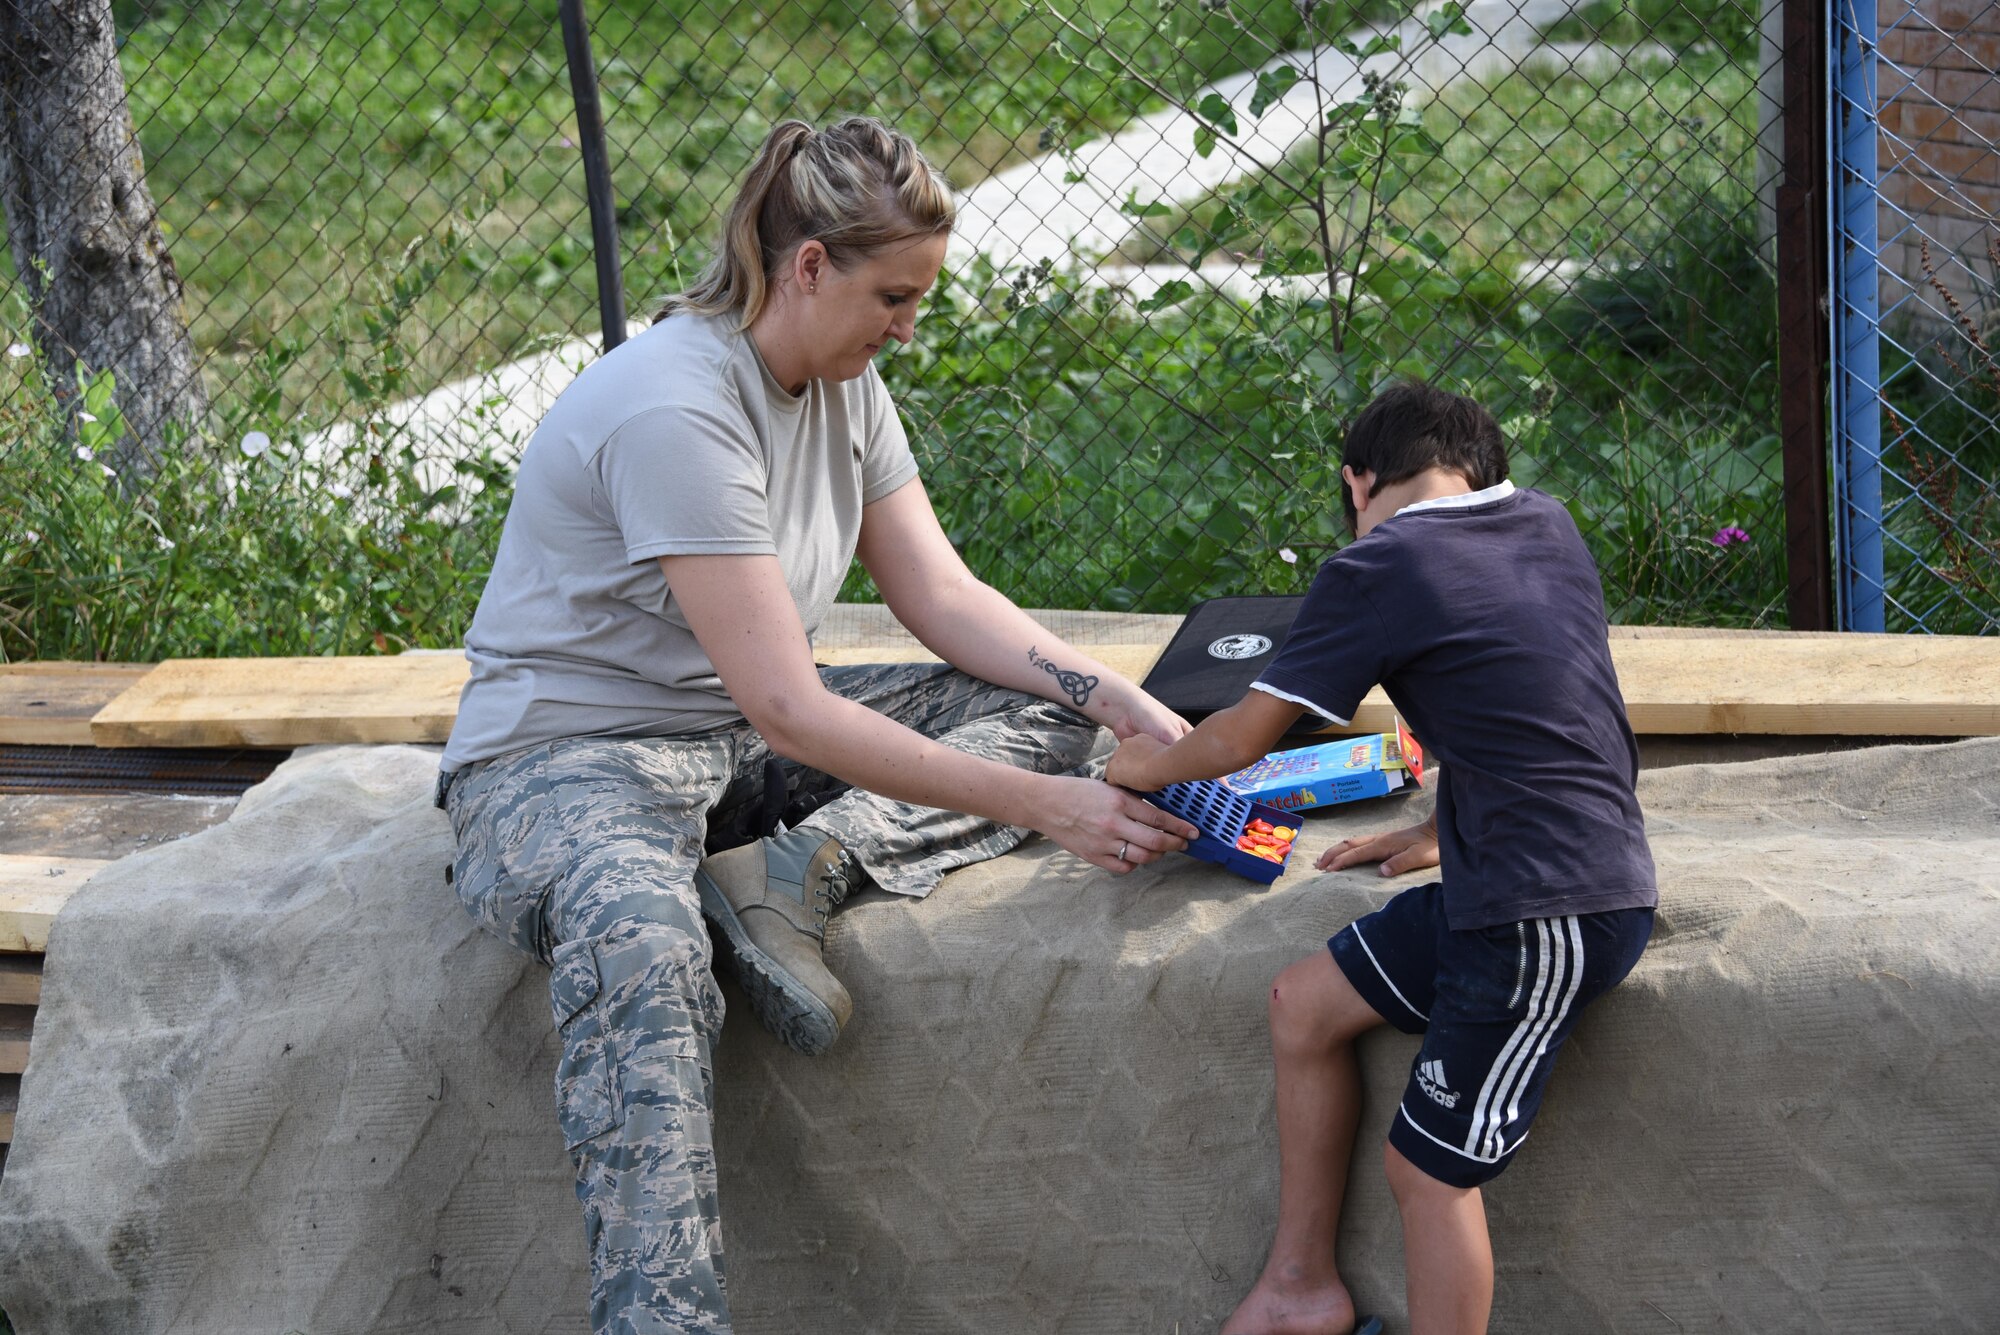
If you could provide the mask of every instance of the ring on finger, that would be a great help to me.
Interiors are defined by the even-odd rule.
[[[1129,844],[1129,840],[1122,841],[1116,856],[1117,860],[1123,861],[1126,860],[1126,854]]]

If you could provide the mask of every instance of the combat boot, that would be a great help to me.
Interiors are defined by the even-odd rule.
[[[777,835],[707,857],[698,866],[695,879],[704,915],[720,928],[737,964],[737,978],[760,1021],[789,1046],[814,1056],[832,1045],[852,1012],[850,994],[826,967],[822,952],[829,914],[861,880],[860,866],[835,838],[807,829]]]

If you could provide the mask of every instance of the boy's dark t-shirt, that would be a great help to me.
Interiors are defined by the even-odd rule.
[[[1542,492],[1501,487],[1399,513],[1329,559],[1319,572],[1281,652],[1255,685],[1344,724],[1378,681],[1441,769],[1436,802],[1447,924],[1460,931],[1531,918],[1656,906],[1655,872],[1636,797],[1637,750],[1611,663],[1599,573],[1567,510]]]

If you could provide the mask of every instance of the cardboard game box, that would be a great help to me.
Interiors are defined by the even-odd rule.
[[[1292,813],[1367,798],[1412,791],[1421,785],[1425,759],[1420,745],[1399,722],[1395,732],[1347,738],[1334,742],[1271,753],[1252,765],[1220,780],[1231,791],[1255,803]]]

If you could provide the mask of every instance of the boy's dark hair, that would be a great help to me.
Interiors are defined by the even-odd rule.
[[[1379,393],[1357,416],[1346,431],[1343,464],[1358,473],[1373,473],[1373,489],[1404,482],[1434,467],[1459,473],[1475,491],[1494,486],[1507,478],[1506,445],[1495,419],[1475,401],[1434,387],[1419,380],[1409,380]],[[1352,496],[1343,485],[1340,495],[1351,532],[1359,526]]]

